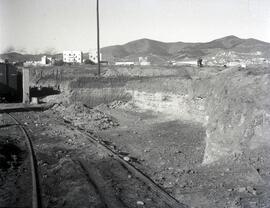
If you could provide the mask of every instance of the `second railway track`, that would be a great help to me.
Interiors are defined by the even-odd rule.
[[[35,152],[33,146],[33,144],[28,132],[24,126],[24,125],[19,122],[16,118],[16,117],[10,114],[10,113],[3,110],[0,110],[0,113],[7,115],[13,122],[13,124],[8,124],[10,125],[14,125],[18,127],[23,135],[24,138],[27,145],[27,148],[29,152],[30,158],[29,156],[31,169],[32,189],[32,195],[31,193],[32,199],[32,208],[42,208],[41,190],[40,187],[38,172],[38,167]]]

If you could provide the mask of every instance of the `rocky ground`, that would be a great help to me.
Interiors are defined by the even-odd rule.
[[[151,191],[151,188],[127,169],[109,152],[102,146],[92,142],[72,125],[52,110],[42,112],[21,112],[13,113],[27,128],[33,140],[38,163],[43,205],[45,207],[170,207],[164,199],[158,192]],[[30,206],[31,201],[31,196],[26,197],[31,191],[31,181],[23,179],[18,176],[23,175],[27,179],[30,175],[25,172],[24,167],[28,164],[13,164],[15,159],[7,163],[1,163],[1,170],[4,174],[2,180],[0,196],[2,205],[9,207],[20,206]],[[7,126],[3,126],[4,131],[1,131],[1,147],[4,152],[8,150],[7,143],[17,144],[16,142],[7,139],[9,133],[14,139],[14,130]],[[25,150],[16,157],[25,157]],[[9,158],[9,156],[1,153],[1,157]],[[17,190],[23,191],[20,195],[16,194]],[[8,181],[12,182],[11,186]],[[12,158],[16,156],[12,154]],[[17,135],[20,132],[16,131]]]
[[[266,163],[262,164],[256,160],[252,166],[249,161],[239,157],[235,157],[207,165],[202,164],[205,148],[205,128],[199,123],[187,121],[179,121],[160,113],[142,112],[128,110],[124,107],[120,109],[106,109],[102,106],[105,111],[114,116],[119,120],[120,125],[119,127],[100,132],[99,135],[105,137],[124,152],[128,152],[131,157],[134,157],[142,163],[138,166],[180,201],[193,207],[269,207],[269,170]],[[262,169],[253,168],[260,165]]]
[[[10,123],[12,123],[8,118],[4,118],[0,114],[0,207],[16,207],[20,206],[25,207],[31,207],[31,192],[25,192],[26,187],[31,187],[31,172],[29,165],[30,163],[26,143],[21,141],[24,140],[23,136],[20,131],[16,126],[9,126]]]
[[[183,203],[193,207],[269,207],[269,187],[267,183],[270,173],[266,168],[256,169],[251,165],[249,161],[245,161],[241,158],[232,158],[231,162],[225,161],[209,165],[202,165],[205,146],[205,129],[201,124],[185,121],[173,120],[165,115],[148,111],[143,113],[138,111],[131,111],[126,105],[121,103],[117,108],[115,103],[108,107],[101,104],[95,111],[100,112],[108,118],[113,118],[119,125],[101,130],[85,120],[86,125],[73,123],[71,115],[69,120],[61,116],[58,106],[44,112],[28,112],[14,113],[29,129],[33,138],[38,160],[41,181],[43,202],[45,207],[102,207],[106,201],[113,199],[116,203],[120,203],[119,207],[140,207],[139,203],[143,202],[143,207],[167,207],[164,203],[139,180],[120,165],[102,146],[98,146],[92,143],[72,125],[83,128],[110,147],[149,176],[169,193]],[[6,170],[1,169],[14,184],[12,188],[5,183],[1,187],[9,187],[12,191],[18,189],[17,183],[21,185],[19,190],[24,190],[27,181],[13,176]],[[14,138],[14,131],[3,123],[3,138],[10,134],[9,138]],[[88,168],[93,174],[91,182],[84,169]],[[99,193],[99,187],[106,186],[105,196]],[[1,139],[2,143],[15,143],[17,142]],[[82,115],[74,114],[76,118],[83,119]],[[253,161],[257,166],[260,161]],[[21,200],[19,193],[16,197]],[[21,169],[17,174],[21,175]],[[0,147],[6,148],[4,144]]]

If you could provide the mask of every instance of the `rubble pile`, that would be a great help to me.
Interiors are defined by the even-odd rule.
[[[270,60],[268,58],[264,57],[261,51],[257,51],[253,53],[242,53],[234,51],[219,51],[221,52],[204,57],[205,63],[206,64],[210,66],[222,65],[233,66],[239,66],[242,64],[250,65],[263,64],[269,64],[270,62]]]
[[[127,102],[125,101],[117,100],[115,101],[114,101],[107,105],[109,108],[114,109],[118,108],[127,104]]]
[[[88,130],[94,131],[97,130],[103,130],[119,126],[118,122],[115,119],[108,115],[96,109],[90,108],[80,103],[76,103],[78,104],[72,104],[67,107],[61,104],[58,104],[54,106],[52,110],[53,110],[61,115],[65,121],[72,123],[72,125]]]

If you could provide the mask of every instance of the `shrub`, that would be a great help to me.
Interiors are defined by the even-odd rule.
[[[55,61],[54,65],[57,66],[63,66],[64,64],[63,60],[55,60]]]
[[[84,64],[90,64],[94,65],[95,63],[88,59],[87,58],[84,62]]]

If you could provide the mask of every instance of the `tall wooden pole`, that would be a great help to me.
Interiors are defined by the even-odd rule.
[[[30,94],[29,79],[29,69],[25,68],[22,68],[22,77],[23,93],[23,101],[21,102],[25,103],[29,103],[30,101]]]
[[[97,9],[96,7],[97,11],[97,50],[98,66],[98,75],[99,77],[101,72],[100,69],[100,39],[99,35],[100,37],[99,30],[99,0],[97,0]]]

